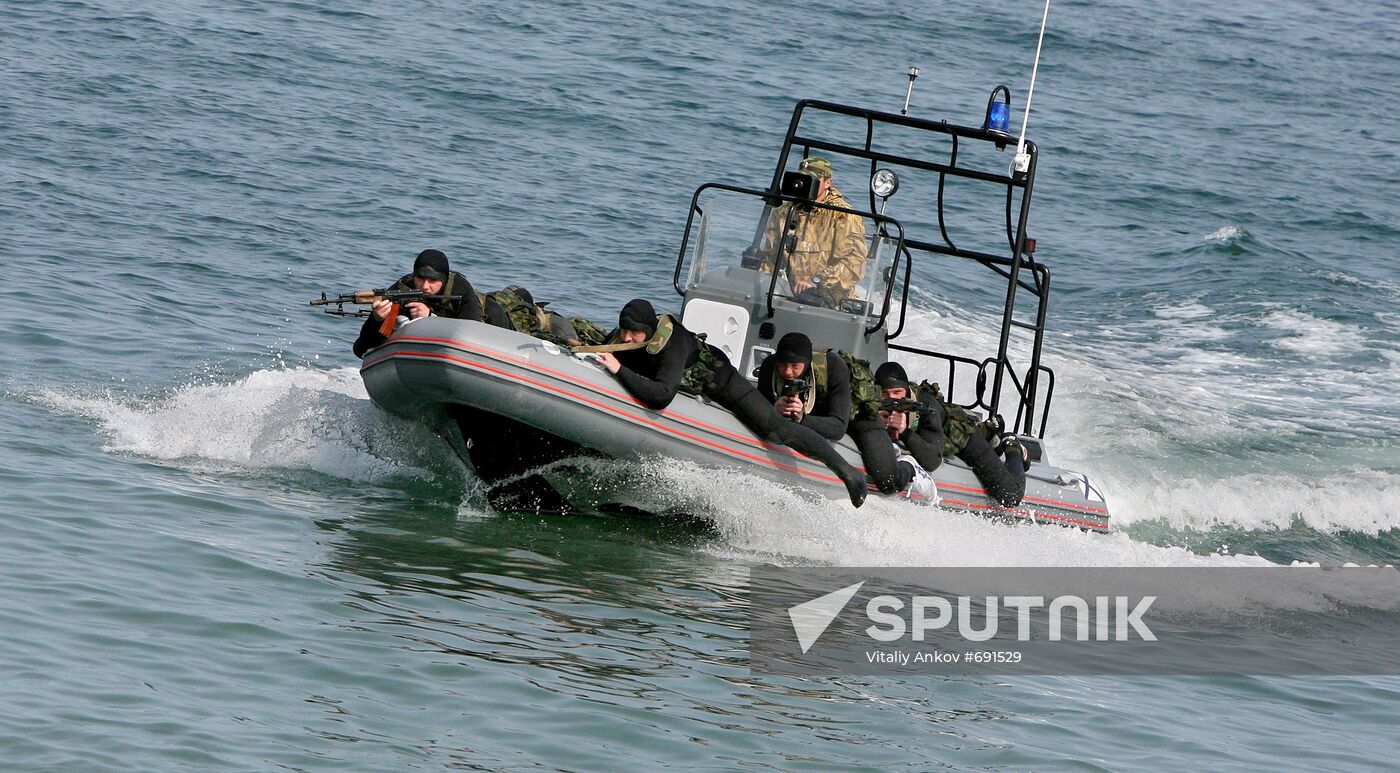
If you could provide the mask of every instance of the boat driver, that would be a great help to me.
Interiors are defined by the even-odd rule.
[[[408,302],[402,305],[400,313],[412,320],[431,315],[482,321],[482,309],[479,297],[468,280],[461,274],[451,270],[445,253],[435,249],[425,249],[417,256],[411,273],[402,277],[388,289],[395,291],[418,291],[428,295],[462,296],[456,300],[444,299]],[[353,347],[355,355],[362,358],[367,351],[383,344],[388,338],[380,332],[380,326],[391,312],[393,304],[386,300],[380,300],[373,305]]]
[[[765,230],[760,270],[771,273],[781,246],[787,252],[786,266],[795,299],[802,303],[836,309],[843,300],[852,297],[853,289],[864,273],[867,254],[865,220],[857,215],[789,201],[771,211]],[[832,164],[825,158],[808,157],[800,163],[798,170],[817,179],[816,201],[822,204],[853,209],[833,184]]]
[[[822,461],[842,482],[854,507],[863,504],[867,491],[866,476],[848,464],[828,441],[811,428],[784,418],[730,363],[722,351],[695,336],[670,315],[658,317],[648,300],[635,299],[627,303],[619,314],[619,324],[607,347],[582,347],[582,351],[596,350],[598,364],[612,374],[635,399],[655,411],[667,407],[680,389],[705,397],[732,412],[742,423],[764,441],[783,444],[809,457]]]
[[[780,339],[773,354],[764,359],[757,372],[757,385],[760,392],[786,418],[810,428],[829,440],[838,441],[846,432],[852,406],[851,370],[838,351],[828,350],[815,359],[811,340],[801,332],[790,332]]]

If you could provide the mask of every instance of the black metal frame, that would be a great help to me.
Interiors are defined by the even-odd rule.
[[[794,145],[802,147],[804,157],[817,150],[870,160],[871,176],[882,163],[934,172],[939,175],[937,211],[941,243],[906,237],[901,242],[909,248],[976,261],[1008,280],[997,355],[982,361],[890,343],[889,348],[948,361],[949,367],[949,394],[951,398],[957,362],[978,366],[976,401],[967,407],[984,408],[992,415],[999,414],[1001,390],[1008,375],[1019,397],[1015,419],[1008,425],[1017,431],[1043,437],[1054,386],[1054,372],[1040,363],[1049,293],[1049,270],[1027,251],[1027,226],[1039,148],[1028,139],[1023,146],[1030,159],[1026,171],[1004,175],[956,165],[960,140],[988,142],[1002,149],[1012,140],[1005,133],[816,100],[804,100],[797,103],[776,166],[772,186],[776,191]],[[945,181],[949,176],[1002,185],[1006,187],[1006,225],[1010,257],[956,247],[948,233],[944,204]],[[873,147],[875,123],[899,126],[951,136],[952,144],[947,163],[921,160],[883,152]],[[809,110],[864,119],[867,125],[862,147],[834,142],[800,134],[802,117]],[[1033,331],[1031,359],[1023,378],[1018,378],[1007,354],[1012,326]],[[1034,323],[1022,322],[1013,316],[1019,289],[1032,293],[1037,301]],[[902,334],[907,307],[912,256],[906,252],[905,282],[901,299],[899,328],[887,335],[887,342]],[[1035,411],[1042,372],[1049,376],[1038,428]],[[989,365],[995,366],[990,402],[985,395],[986,371]],[[1012,212],[1017,188],[1022,191],[1019,209],[1013,226]],[[1031,282],[1022,277],[1022,268],[1029,268]],[[875,194],[870,192],[871,211],[875,211]]]
[[[898,220],[876,213],[876,195],[871,191],[869,213],[821,204],[817,206],[873,218],[882,231],[888,223],[899,229],[895,270],[903,258],[904,278],[898,328],[886,334],[887,347],[948,362],[948,399],[952,397],[959,364],[977,369],[976,399],[965,407],[986,410],[989,415],[999,415],[1002,387],[1008,380],[1019,397],[1015,418],[1007,426],[1020,433],[1043,437],[1054,389],[1054,371],[1040,363],[1049,293],[1050,271],[1027,250],[1027,226],[1039,148],[1028,139],[1023,146],[1030,159],[1026,171],[1004,174],[957,166],[960,141],[989,142],[1002,149],[1014,141],[1006,133],[816,100],[802,100],[795,106],[769,190],[761,191],[716,183],[703,184],[694,195],[673,280],[674,289],[681,295],[680,276],[700,193],[711,188],[761,196],[770,202],[799,200],[780,193],[782,177],[794,146],[801,147],[805,158],[814,150],[869,160],[871,176],[881,163],[938,173],[937,219],[941,243],[908,237]],[[913,260],[911,249],[975,261],[1003,277],[1007,283],[997,355],[981,360],[892,343],[904,330]],[[944,204],[945,183],[948,177],[968,179],[1006,187],[1006,226],[1009,256],[956,247],[949,235]],[[947,162],[927,161],[874,149],[874,127],[879,123],[948,135],[952,142]],[[864,144],[855,146],[800,134],[802,118],[809,110],[864,119],[866,126]],[[1033,339],[1030,363],[1019,378],[1007,354],[1013,326],[1032,331]],[[1014,317],[1018,292],[1024,289],[1036,299],[1035,322],[1023,322]],[[888,283],[879,322],[866,333],[873,333],[886,323],[893,295],[894,275]],[[1036,410],[1043,372],[1045,395],[1037,423]],[[770,315],[777,271],[767,294]],[[993,371],[990,400],[986,393],[988,367]],[[1015,208],[1016,189],[1022,190],[1019,208]],[[1029,272],[1029,282],[1022,274],[1023,268]]]

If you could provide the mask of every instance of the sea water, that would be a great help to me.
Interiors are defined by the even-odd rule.
[[[1117,530],[1109,535],[1024,526],[876,501],[857,511],[732,474],[665,463],[580,469],[584,481],[622,475],[654,501],[709,517],[715,529],[596,515],[552,516],[491,511],[471,473],[427,427],[387,415],[368,401],[349,350],[357,325],[306,306],[312,296],[387,284],[425,247],[438,247],[483,290],[518,282],[563,309],[604,320],[637,294],[676,310],[670,277],[691,191],[708,180],[763,186],[796,99],[812,97],[898,110],[911,64],[920,68],[911,114],[977,125],[992,87],[1008,83],[1019,132],[1042,8],[1038,3],[593,3],[8,1],[0,9],[0,251],[8,268],[0,416],[0,755],[7,770],[740,767],[1226,768],[1383,766],[1400,751],[1393,723],[1400,687],[1394,679],[1114,678],[766,679],[747,670],[746,583],[750,565],[1192,566],[1394,564],[1400,556],[1400,469],[1393,399],[1400,387],[1400,197],[1394,178],[1400,163],[1400,19],[1386,3],[1258,3],[1173,8],[1137,0],[1053,4],[1027,133],[1041,148],[1031,229],[1053,281],[1046,359],[1057,379],[1047,443],[1057,463],[1088,472],[1109,497]],[[986,354],[994,344],[1001,292],[994,278],[916,265],[906,342]]]

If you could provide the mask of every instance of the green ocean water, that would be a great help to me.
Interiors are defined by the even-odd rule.
[[[708,516],[714,528],[629,518],[491,512],[472,475],[428,428],[386,415],[367,400],[348,347],[355,327],[305,306],[319,291],[383,285],[425,247],[441,247],[479,287],[524,283],[539,296],[602,319],[635,294],[675,310],[670,274],[692,189],[709,179],[763,185],[796,98],[813,97],[898,109],[910,64],[921,68],[911,112],[978,123],[990,87],[1005,82],[1023,105],[1041,6],[1027,3],[750,6],[723,1],[667,6],[634,3],[8,2],[0,7],[0,246],[12,288],[0,409],[0,757],[12,770],[838,768],[1380,768],[1396,756],[1394,678],[770,678],[748,672],[746,583],[753,564],[1171,566],[1394,564],[1400,556],[1394,394],[1400,385],[1400,207],[1396,189],[1400,21],[1384,4],[1245,3],[1231,8],[1162,8],[1138,1],[1052,5],[1029,132],[1042,150],[1032,231],[1055,277],[1047,355],[1058,376],[1048,440],[1058,461],[1096,476],[1121,528],[1107,537],[874,503],[856,513],[743,478],[659,462],[638,470],[590,469],[583,476],[630,475],[647,496]],[[969,278],[916,267],[911,341],[987,347],[1000,290]]]

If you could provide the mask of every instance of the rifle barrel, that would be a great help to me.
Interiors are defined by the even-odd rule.
[[[370,305],[383,300],[399,303],[405,303],[429,301],[459,301],[466,295],[462,294],[449,295],[445,294],[429,295],[417,290],[401,290],[375,289],[341,294],[335,297],[330,297],[323,291],[320,298],[311,300],[309,304],[314,306],[351,304]]]

